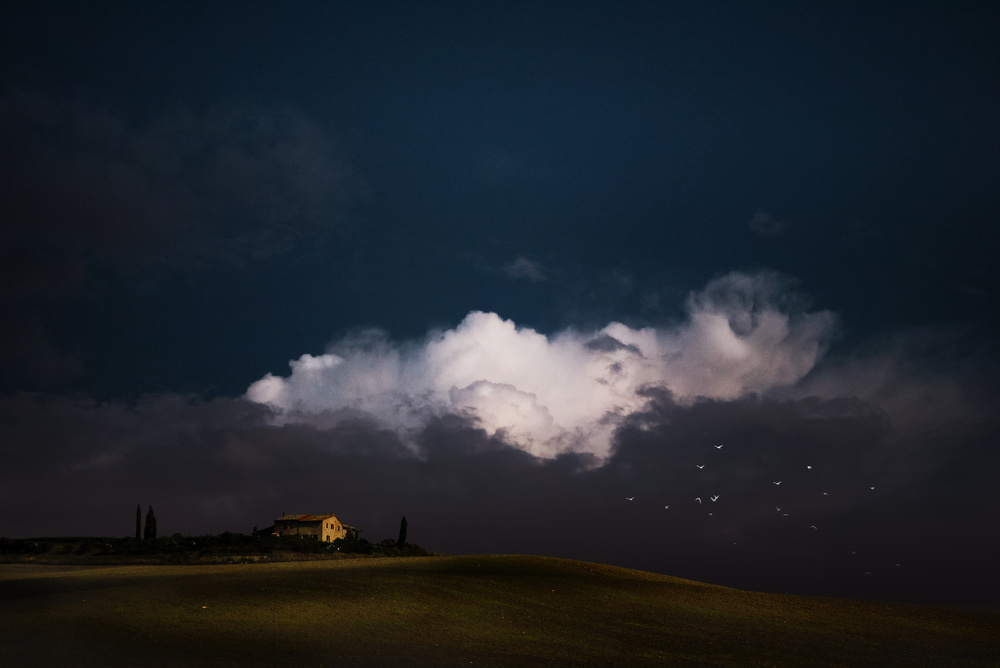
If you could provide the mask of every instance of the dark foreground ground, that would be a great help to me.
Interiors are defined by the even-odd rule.
[[[1000,612],[944,608],[746,592],[644,572],[550,558],[506,555],[393,559],[355,559],[254,564],[101,566],[0,564],[0,666],[414,666],[584,666],[633,665],[754,666],[1000,666]]]

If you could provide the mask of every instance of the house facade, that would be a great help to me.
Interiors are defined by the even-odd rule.
[[[360,537],[360,530],[354,527],[342,523],[333,513],[319,514],[303,514],[291,515],[284,513],[274,523],[274,533],[280,536],[295,536],[311,538],[326,542],[331,542],[339,538]]]

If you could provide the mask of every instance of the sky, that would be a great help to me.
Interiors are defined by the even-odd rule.
[[[997,225],[1000,208],[1000,5],[993,2],[856,3],[582,2],[65,3],[5,2],[0,18],[0,536],[132,535],[135,505],[154,506],[161,535],[248,532],[283,514],[332,512],[373,541],[394,537],[405,514],[413,543],[448,554],[526,553],[592,560],[745,589],[969,605],[1000,605],[995,484],[1000,476],[1000,324]]]

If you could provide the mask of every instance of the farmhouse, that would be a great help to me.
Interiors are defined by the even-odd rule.
[[[360,537],[360,530],[355,527],[343,524],[333,513],[319,514],[306,514],[290,515],[283,513],[281,517],[275,520],[273,532],[281,536],[296,536],[312,538],[325,542],[331,542],[339,538]]]

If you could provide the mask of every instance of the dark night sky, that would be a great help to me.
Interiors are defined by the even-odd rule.
[[[155,507],[162,534],[248,531],[284,513],[333,511],[373,541],[392,536],[405,513],[413,542],[444,553],[523,552],[594,560],[744,588],[815,594],[998,605],[995,484],[1000,470],[997,226],[1000,201],[1000,5],[994,2],[857,4],[692,2],[392,3],[91,3],[18,2],[0,9],[0,536],[129,535],[136,502]]]

